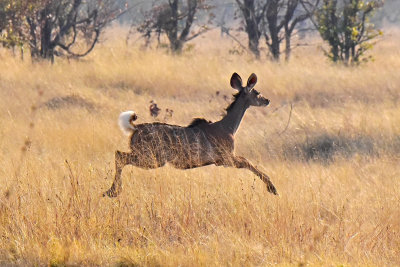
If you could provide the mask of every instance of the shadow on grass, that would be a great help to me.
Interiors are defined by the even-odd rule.
[[[71,107],[75,107],[87,109],[89,111],[94,111],[96,108],[95,104],[77,95],[67,95],[69,96],[55,97],[49,100],[42,104],[42,106],[44,106],[48,108],[53,110]]]
[[[371,137],[364,136],[350,137],[328,134],[324,133],[307,138],[304,142],[292,144],[292,145],[283,147],[284,158],[308,161],[313,161],[325,163],[329,163],[333,161],[335,157],[349,158],[356,154],[360,154],[369,156],[373,156],[377,155],[376,144]]]

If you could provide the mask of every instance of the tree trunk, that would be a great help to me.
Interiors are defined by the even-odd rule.
[[[258,60],[260,57],[260,52],[258,46],[259,48],[259,35],[256,29],[255,31],[253,27],[252,29],[248,29],[247,33],[248,33],[249,44],[249,48],[250,50],[255,56]]]
[[[246,25],[246,32],[248,36],[248,45],[250,50],[255,56],[258,60],[260,57],[260,52],[258,47],[259,45],[259,40],[261,35],[258,28],[258,24],[256,20],[255,7],[254,0],[245,0],[244,5],[241,9]]]
[[[41,30],[41,43],[40,56],[44,59],[51,59],[53,62],[53,55],[54,53],[51,40],[51,27],[50,23],[46,20],[42,29]]]
[[[41,38],[40,47],[40,57],[44,59],[50,59],[53,64],[54,60],[54,47],[52,43],[52,26],[51,17],[48,10],[48,6],[42,10],[40,15],[42,24],[40,27],[40,34]]]
[[[272,55],[273,60],[275,61],[279,61],[280,57],[280,44],[278,32],[276,26],[272,25],[270,25],[270,31],[271,43],[269,48]]]
[[[280,49],[279,30],[280,30],[278,26],[278,5],[279,1],[275,0],[269,5],[269,7],[267,11],[267,19],[271,42],[269,45],[269,49],[272,55],[273,60],[278,61],[279,61],[280,55]]]
[[[339,59],[339,50],[338,45],[334,42],[332,42],[331,47],[332,56],[332,60],[333,62],[337,62]]]
[[[285,34],[285,60],[287,63],[290,59],[291,51],[291,34],[288,29],[287,31],[286,29]]]
[[[352,44],[351,49],[351,57],[353,62],[357,63],[358,61],[358,57],[356,55],[356,51],[355,46],[356,45]]]
[[[339,40],[338,33],[334,31],[333,30],[333,34],[331,37],[329,42],[331,43],[332,58],[333,62],[337,62],[339,59]],[[332,25],[337,25],[336,9],[337,5],[337,0],[333,0],[331,4],[332,4],[332,8],[330,11],[330,20]]]
[[[29,31],[30,37],[29,44],[30,48],[30,52],[31,56],[32,59],[37,58],[39,53],[37,45],[36,29],[36,25],[34,21],[34,20],[29,17],[27,17],[27,21],[29,26],[30,33]]]
[[[169,39],[170,43],[170,48],[173,53],[178,53],[180,52],[182,48],[182,44],[180,42],[178,38],[178,8],[179,8],[178,4],[179,0],[174,0],[173,2],[169,4],[171,11],[171,17],[168,23],[167,31],[166,31],[168,39]]]
[[[172,53],[176,54],[180,54],[182,51],[183,46],[184,42],[180,41],[182,40],[177,39],[173,41],[170,40],[170,46]]]

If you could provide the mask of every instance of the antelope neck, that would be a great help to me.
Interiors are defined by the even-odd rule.
[[[244,98],[238,97],[234,102],[229,110],[228,110],[226,115],[219,121],[214,124],[216,124],[230,134],[234,135],[238,129],[243,117],[245,112],[249,106],[249,105]]]

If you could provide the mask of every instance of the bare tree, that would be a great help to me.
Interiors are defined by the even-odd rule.
[[[259,40],[262,35],[264,23],[264,16],[269,3],[269,0],[245,0],[241,1],[239,0],[235,0],[242,14],[244,20],[245,28],[248,38],[248,45],[251,52],[258,58],[260,57],[259,44]]]
[[[265,40],[273,59],[279,62],[280,54],[280,44],[283,39],[281,35],[281,31],[284,25],[284,20],[279,18],[283,17],[281,16],[281,10],[284,5],[283,0],[268,0],[268,6],[266,14],[266,26],[263,32]]]
[[[259,40],[261,36],[264,36],[269,51],[273,60],[279,61],[281,53],[281,44],[284,39],[285,41],[285,56],[286,60],[289,60],[291,51],[291,39],[294,32],[299,23],[311,17],[311,12],[304,10],[300,4],[303,0],[266,0],[262,1],[250,0],[243,0],[243,2],[236,0],[238,6],[242,13],[245,25],[245,30],[249,39],[249,48],[259,59]],[[311,1],[307,1],[308,4],[312,3],[312,10],[318,6],[319,0],[313,0]]]
[[[114,5],[112,0],[90,0],[86,1],[78,0],[53,0],[49,1],[45,1],[26,17],[27,22],[29,26],[29,42],[32,58],[42,58],[54,60],[54,56],[63,51],[72,56],[77,57],[81,57],[86,55],[91,52],[98,40],[101,32],[110,22],[120,15],[123,11],[118,8]],[[87,46],[79,52],[73,51],[73,47],[79,39],[84,40]]]
[[[39,58],[54,60],[54,56],[63,53],[76,57],[81,57],[90,53],[99,39],[100,34],[105,27],[113,20],[125,12],[119,8],[116,1],[110,0],[38,0],[24,1],[6,0],[5,10],[8,17],[7,21],[8,25],[3,26],[3,32],[10,33],[3,37],[3,43],[6,41],[12,44],[14,40],[18,40],[23,44],[27,43],[30,48],[32,59]],[[81,51],[76,51],[78,42]]]
[[[193,25],[196,18],[195,17],[199,10],[204,10],[208,11],[212,6],[207,5],[205,0],[169,0],[168,3],[164,3],[159,5],[155,5],[145,16],[144,22],[138,27],[138,31],[141,32],[148,42],[149,42],[154,32],[156,35],[158,40],[160,41],[160,37],[163,33],[167,35],[169,42],[171,51],[175,53],[180,53],[185,43],[197,37],[205,32],[209,29],[207,25],[210,21],[211,17],[204,25],[199,25],[199,26],[196,32],[192,32]]]
[[[304,21],[310,18],[312,14],[318,6],[320,0],[313,0],[309,1],[303,0],[269,0],[269,3],[266,14],[266,18],[267,26],[264,32],[266,43],[274,61],[279,61],[281,53],[280,47],[283,40],[285,40],[285,58],[287,62],[290,59],[291,51],[291,40],[295,30],[299,23]],[[304,9],[301,4],[306,4],[309,6],[309,10]]]
[[[319,5],[320,0],[287,0],[286,5],[286,9],[283,22],[284,26],[285,38],[285,59],[287,62],[290,58],[291,52],[291,39],[294,31],[299,24],[304,21],[311,18],[312,14],[315,12]],[[307,10],[303,8],[302,9],[303,5],[309,6]]]

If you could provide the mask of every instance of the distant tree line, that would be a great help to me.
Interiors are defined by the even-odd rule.
[[[99,36],[110,23],[118,18],[125,23],[131,21],[131,28],[142,35],[148,45],[155,39],[161,46],[161,36],[166,36],[169,50],[176,54],[181,54],[185,44],[213,28],[220,27],[222,32],[236,39],[231,31],[243,31],[248,38],[247,48],[256,58],[260,58],[260,43],[264,42],[271,60],[280,61],[282,54],[288,62],[292,49],[292,37],[300,32],[308,29],[307,25],[319,33],[330,49],[324,52],[333,62],[342,62],[347,65],[353,65],[367,59],[363,54],[374,45],[372,40],[381,34],[370,21],[375,11],[383,6],[383,0],[159,0],[152,1],[126,0],[0,0],[0,42],[2,46],[14,49],[19,48],[23,56],[23,48],[29,48],[32,59],[47,59],[53,61],[55,56],[64,55],[81,58],[91,52],[99,40]],[[119,18],[123,13],[131,13],[131,17]],[[226,25],[228,20],[236,22],[234,27]]]

